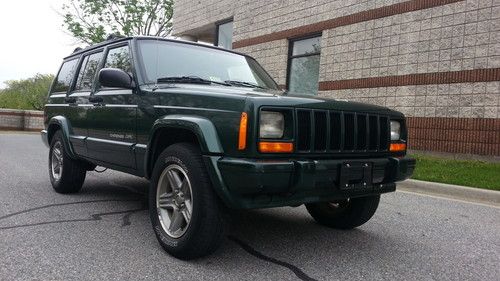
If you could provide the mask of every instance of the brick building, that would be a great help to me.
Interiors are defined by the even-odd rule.
[[[316,0],[312,1],[298,0],[239,0],[176,0],[174,7],[174,34],[187,40],[202,41],[249,54],[257,59],[283,88],[293,91],[306,91],[321,96],[365,102],[386,106],[403,112],[408,118],[411,148],[417,150],[495,156],[500,156],[500,0]]]

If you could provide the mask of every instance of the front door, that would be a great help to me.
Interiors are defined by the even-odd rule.
[[[87,142],[88,153],[88,157],[102,162],[103,165],[110,164],[115,168],[136,169],[135,156],[133,148],[136,143],[136,121],[137,107],[136,96],[131,89],[108,88],[97,85],[96,90],[89,99],[93,106],[88,113],[88,121],[89,125]],[[132,71],[129,47],[128,45],[108,46],[104,64],[104,68],[119,68],[131,74],[132,76]]]

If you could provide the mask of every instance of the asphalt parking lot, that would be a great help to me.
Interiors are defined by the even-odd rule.
[[[375,217],[369,222],[356,230],[348,231],[333,230],[317,225],[303,207],[234,212],[231,217],[234,222],[222,247],[210,257],[188,262],[173,259],[161,249],[151,228],[145,205],[144,193],[148,186],[147,180],[112,171],[88,173],[84,187],[80,193],[72,195],[61,195],[53,192],[48,178],[47,165],[48,151],[37,134],[0,133],[0,280],[307,280],[493,280],[500,279],[500,208],[402,192],[384,195]]]

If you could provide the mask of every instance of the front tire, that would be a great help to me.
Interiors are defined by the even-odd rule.
[[[62,134],[60,130],[54,134],[51,143],[49,153],[49,177],[54,190],[59,193],[65,194],[78,192],[81,188],[84,182],[86,175],[86,168],[84,164],[77,160],[70,158],[64,147]]]
[[[351,229],[362,225],[371,219],[371,218],[375,213],[378,207],[380,199],[380,195],[375,195],[373,196],[354,198],[332,202],[323,202],[306,204],[306,207],[311,216],[320,224],[329,227],[339,229]]]
[[[176,257],[185,260],[192,259],[208,255],[218,248],[223,238],[223,221],[221,213],[219,200],[213,191],[207,172],[202,159],[200,150],[195,145],[188,143],[178,143],[170,146],[163,151],[158,158],[154,168],[149,191],[149,210],[151,222],[157,238],[160,244],[167,252]]]

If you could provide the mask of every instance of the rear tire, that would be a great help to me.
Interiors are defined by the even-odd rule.
[[[160,155],[155,164],[151,180],[151,185],[149,189],[149,210],[151,222],[157,238],[161,246],[170,254],[180,259],[188,260],[205,256],[216,250],[222,241],[224,228],[220,202],[213,190],[198,147],[189,143],[178,143],[167,147]]]
[[[70,158],[65,149],[63,137],[61,132],[59,129],[54,135],[51,142],[49,153],[49,177],[54,190],[59,193],[67,194],[68,193],[75,193],[80,190],[84,182],[86,175],[86,166],[83,162]]]
[[[379,204],[380,199],[380,195],[376,195],[372,196],[355,198],[333,202],[323,202],[306,204],[306,208],[310,214],[319,224],[338,229],[351,229],[362,225],[371,219],[371,218],[375,213]]]

